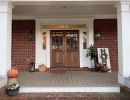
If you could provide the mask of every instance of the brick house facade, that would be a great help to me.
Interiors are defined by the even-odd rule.
[[[117,71],[118,69],[118,50],[117,35],[117,20],[115,19],[95,19],[94,22],[94,32],[95,34],[97,30],[98,31],[101,33],[101,37],[99,39],[95,39],[94,42],[95,46],[98,48],[105,48],[105,47],[109,48],[110,56],[110,60],[112,68],[113,71]]]
[[[35,40],[31,41],[30,42],[28,38],[28,34],[31,30],[34,34],[35,32],[35,21],[33,20],[13,20],[12,29],[12,67],[15,67],[21,70],[28,70],[29,68],[29,64],[31,61],[35,61]],[[110,58],[112,67],[112,71],[117,71],[118,69],[118,58],[117,41],[117,20],[115,19],[95,19],[94,22],[94,33],[96,33],[96,31],[100,31],[101,32],[101,36],[100,39],[95,39],[94,42],[95,46],[101,48],[105,48],[105,47],[109,48],[110,54]]]
[[[30,62],[34,61],[35,63],[35,37],[34,40],[30,41],[29,38],[29,34],[31,31],[34,35],[35,33],[35,21],[33,20],[13,20],[12,25],[12,67],[19,68],[17,69],[24,70],[28,70],[29,68],[29,66]]]

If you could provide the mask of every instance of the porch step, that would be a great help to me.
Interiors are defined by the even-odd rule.
[[[52,93],[21,93],[16,96],[11,97],[9,96],[1,97],[2,99],[0,100],[130,100],[130,96],[128,95],[126,95],[122,93],[54,93],[50,92]]]
[[[20,93],[36,93],[41,92],[45,93],[50,92],[105,92],[109,93],[110,92],[120,93],[120,87],[118,86],[114,86],[116,87],[21,87],[20,89]]]
[[[57,93],[55,92],[37,93],[38,92],[32,93],[20,93],[16,96],[8,96],[7,94],[3,94],[3,91],[2,94],[0,97],[0,100],[130,100],[130,96],[129,94],[130,92],[127,90],[130,90],[126,87],[120,87],[124,90],[121,90],[121,93],[112,93],[114,92],[108,93],[94,93],[78,92],[66,92],[68,93],[64,92],[65,93],[61,92]],[[0,90],[5,90],[5,88],[0,88]]]

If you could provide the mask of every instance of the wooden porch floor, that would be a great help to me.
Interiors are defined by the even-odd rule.
[[[32,72],[34,73],[28,72],[20,72],[20,74],[18,78],[18,81],[21,87],[118,87],[122,85],[118,83],[117,78],[117,72],[113,72],[103,73],[98,72],[82,71],[73,71],[57,72],[53,72],[48,71],[44,72]]]

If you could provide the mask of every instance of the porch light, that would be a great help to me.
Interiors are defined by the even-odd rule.
[[[29,41],[33,41],[35,38],[35,36],[31,30],[28,34],[28,37]]]
[[[95,39],[97,39],[101,37],[101,33],[100,32],[96,32],[95,35]]]

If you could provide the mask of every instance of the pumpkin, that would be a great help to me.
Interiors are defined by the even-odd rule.
[[[46,70],[46,66],[44,64],[40,64],[42,65],[39,65],[39,72],[44,72]]]
[[[16,69],[12,69],[8,71],[8,77],[11,78],[16,78],[18,75],[18,70]]]

